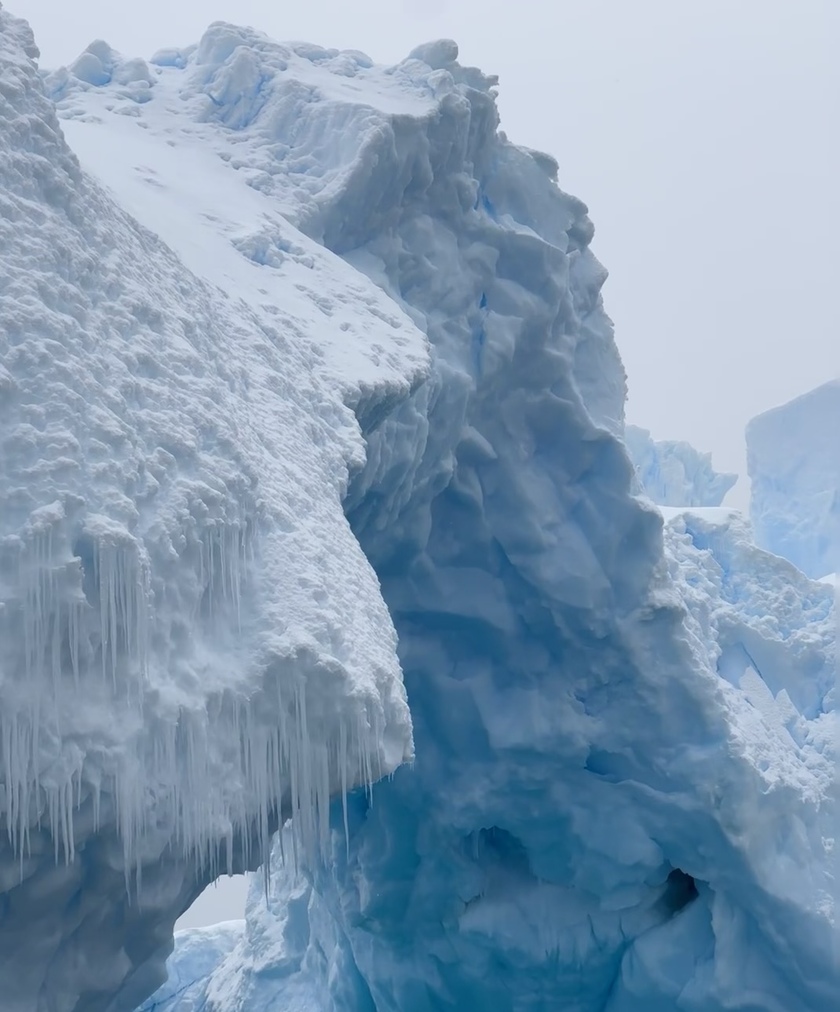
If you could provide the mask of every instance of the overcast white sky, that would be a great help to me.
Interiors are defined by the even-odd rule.
[[[551,152],[560,162],[562,187],[587,201],[596,226],[595,251],[611,273],[604,292],[629,377],[628,418],[662,437],[684,438],[714,453],[716,466],[744,473],[743,428],[750,417],[840,374],[840,345],[835,310],[838,288],[838,104],[840,100],[840,0],[396,0],[143,0],[3,0],[10,10],[31,20],[46,67],[68,62],[97,36],[127,55],[148,57],[161,46],[192,44],[213,19],[252,24],[278,39],[303,39],[327,46],[362,49],[380,62],[395,62],[421,41],[450,36],[461,44],[461,60],[500,75],[502,126],[513,140]]]

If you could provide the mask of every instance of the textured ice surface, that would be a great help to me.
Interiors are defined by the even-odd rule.
[[[185,222],[186,193],[226,208],[215,241],[230,251],[230,278],[200,274],[210,263],[224,273],[226,262],[198,228],[185,241],[202,253],[182,259],[83,172],[66,144],[34,62],[37,53],[27,26],[0,9],[0,1003],[5,1012],[60,1012],[132,1007],[159,983],[175,919],[218,872],[254,867],[281,813],[294,815],[293,850],[325,838],[330,798],[392,770],[412,754],[411,730],[392,624],[375,575],[350,529],[341,506],[350,478],[366,460],[356,412],[369,420],[409,393],[428,368],[426,338],[373,283],[265,208],[221,197],[185,155],[178,168],[186,190],[170,192],[167,216],[175,231]],[[73,67],[79,87],[111,86],[133,106],[151,93],[153,73],[142,61],[120,61],[98,42]],[[290,259],[289,277],[259,265],[250,254],[265,238],[264,247]],[[130,144],[117,133],[104,147],[116,155]],[[253,295],[258,284],[277,288],[266,297],[272,313]]]
[[[721,504],[726,494],[736,483],[738,475],[716,472],[712,467],[711,454],[699,452],[686,441],[654,441],[648,430],[628,424],[625,429],[625,442],[643,491],[657,504],[672,507],[690,506],[695,507],[715,507]]]
[[[820,578],[840,571],[840,410],[840,381],[836,379],[752,420],[747,429],[748,466],[752,484],[751,517],[758,542],[769,550],[789,559],[810,576]]]
[[[483,828],[442,855],[428,825],[437,807],[415,814],[408,786],[399,807],[382,814],[362,803],[351,806],[350,840],[358,840],[349,868],[338,832],[331,870],[297,877],[286,872],[277,849],[267,898],[260,877],[253,880],[244,927],[226,937],[226,947],[195,953],[196,934],[178,936],[170,980],[144,1009],[261,1010],[275,1005],[305,1010],[405,1008],[586,1009],[622,1012],[829,1009],[838,984],[832,905],[837,900],[829,846],[837,831],[833,756],[836,622],[831,589],[808,579],[790,564],[754,546],[747,526],[736,510],[698,509],[674,512],[664,531],[669,577],[685,605],[684,636],[715,661],[720,680],[718,704],[730,709],[725,740],[690,745],[700,753],[687,758],[678,744],[672,755],[685,768],[719,752],[700,794],[678,789],[670,770],[644,767],[648,722],[635,724],[635,752],[591,754],[586,764],[595,780],[558,758],[555,775],[570,780],[558,813],[540,808],[545,848],[541,876],[530,864],[534,854],[503,827]],[[402,921],[394,913],[385,921],[383,889],[402,915],[414,913],[421,966],[429,945],[437,957],[407,996],[391,998],[385,982],[394,970],[391,937]],[[706,862],[710,882],[673,869],[657,888],[649,867],[668,838],[690,868]],[[798,967],[770,965],[763,950],[770,936],[788,951],[792,923],[812,931]],[[503,994],[483,993],[481,1006],[462,996],[469,959],[511,989]],[[736,754],[760,774],[758,784],[733,780]],[[445,941],[425,908],[453,908]],[[398,845],[415,819],[426,822],[408,855]],[[536,770],[519,767],[517,783],[533,787]],[[534,964],[543,961],[543,989],[534,991]],[[453,893],[433,901],[435,886]],[[397,937],[410,947],[412,930]]]
[[[624,376],[599,293],[606,274],[587,248],[593,232],[583,205],[557,188],[554,160],[515,147],[499,132],[492,78],[457,64],[454,43],[430,43],[395,68],[377,68],[361,55],[272,43],[255,33],[218,25],[193,50],[165,51],[148,101],[58,74],[50,84],[81,138],[124,114],[141,131],[212,148],[240,181],[277,201],[291,221],[381,285],[428,333],[433,351],[431,379],[365,425],[368,463],[351,481],[345,505],[351,526],[378,575],[395,624],[414,723],[417,761],[374,790],[333,806],[329,851],[296,873],[275,849],[268,888],[255,879],[244,924],[202,950],[192,932],[179,936],[171,980],[143,1008],[243,1012],[284,1007],[299,1012],[539,1012],[551,1008],[589,1012],[827,1012],[837,996],[834,638],[833,592],[755,546],[739,516],[726,508],[674,510],[663,531],[662,513],[638,496],[623,440]]]

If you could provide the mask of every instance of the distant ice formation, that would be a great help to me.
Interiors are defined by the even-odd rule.
[[[686,441],[655,441],[648,430],[628,424],[625,429],[625,441],[640,484],[645,493],[657,504],[670,507],[715,507],[721,505],[726,494],[737,483],[737,474],[715,472],[712,466],[711,454],[699,452]]]
[[[196,46],[129,61],[97,41],[69,68],[38,78],[28,29],[0,11],[0,316],[3,455],[0,459],[1,784],[0,989],[7,1012],[152,1012],[461,1012],[828,1012],[837,996],[836,610],[832,590],[754,544],[742,517],[719,505],[731,480],[690,448],[629,433],[638,478],[624,446],[624,374],[600,293],[606,274],[588,247],[594,231],[583,203],[559,190],[554,159],[513,145],[499,130],[494,78],[459,64],[454,42],[428,43],[394,68],[376,67],[364,54],[276,43],[253,31],[215,23]],[[180,934],[160,989],[173,920],[215,872],[256,865],[272,829],[289,815],[262,874],[253,877],[245,921]],[[64,144],[49,97],[87,176]]]
[[[748,468],[752,483],[751,516],[757,540],[763,547],[794,562],[802,571],[817,579],[840,572],[840,412],[840,380],[835,380],[753,419],[747,429]]]

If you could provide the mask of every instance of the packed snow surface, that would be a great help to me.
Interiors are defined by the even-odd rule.
[[[81,168],[66,144],[34,62],[37,53],[27,25],[0,10],[0,738],[0,991],[4,1012],[130,1008],[159,983],[173,921],[217,873],[255,867],[280,816],[294,814],[293,850],[312,850],[327,838],[330,799],[392,771],[412,755],[411,729],[393,627],[374,573],[345,519],[341,499],[366,458],[358,420],[407,397],[429,367],[425,336],[378,287],[282,219],[257,191],[243,187],[260,205],[214,190],[213,164],[234,175],[213,153],[206,173],[185,154],[178,170],[188,185],[169,194],[164,230],[151,198],[141,224]],[[214,243],[193,226],[214,205],[227,208]],[[246,255],[263,241],[287,267],[265,268]],[[135,62],[115,74],[130,92],[148,82]],[[180,228],[188,234],[182,259],[175,250]],[[114,137],[107,149],[121,152],[131,141]],[[90,69],[100,59],[91,52],[81,62]]]
[[[789,559],[810,576],[820,578],[840,572],[840,403],[840,380],[835,380],[753,419],[747,429],[748,467],[752,483],[751,516],[758,542],[767,549]]]
[[[637,426],[627,425],[625,429],[625,442],[639,482],[643,490],[655,503],[668,507],[716,507],[721,505],[726,494],[737,482],[737,474],[715,472],[712,466],[711,454],[699,452],[687,442],[670,440],[660,441],[653,440],[649,431]]]
[[[167,980],[143,1009],[218,1012],[544,1012],[828,1012],[840,988],[837,957],[834,592],[756,546],[740,516],[722,507],[656,508],[639,490],[623,440],[624,375],[600,294],[606,274],[588,248],[593,232],[584,204],[559,190],[554,159],[512,145],[498,129],[494,79],[458,63],[454,42],[428,43],[394,68],[375,67],[363,54],[276,43],[253,31],[216,23],[195,47],[126,60],[101,42],[43,81],[85,166],[109,191],[85,176],[67,150],[26,51],[32,44],[21,24],[1,14],[8,127],[0,132],[3,246],[2,330],[15,347],[2,421],[21,436],[4,458],[2,522],[23,546],[2,571],[5,613],[27,636],[3,635],[2,727],[25,727],[5,756],[10,916],[1,921],[0,988],[12,1012],[119,1011],[152,992],[173,919],[215,870],[252,864],[280,815],[291,815],[249,897],[246,921],[180,934]],[[685,449],[679,498],[710,499],[708,467]],[[411,705],[417,761],[400,766],[412,746],[399,665]],[[370,793],[365,782],[400,767]]]

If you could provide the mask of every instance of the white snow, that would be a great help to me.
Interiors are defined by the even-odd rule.
[[[427,370],[426,336],[377,287],[286,222],[269,199],[244,185],[223,192],[218,176],[236,177],[217,155],[173,148],[115,111],[116,132],[101,148],[89,124],[73,125],[91,165],[115,184],[128,166],[120,204],[80,168],[65,142],[35,66],[29,27],[0,10],[0,592],[0,876],[8,902],[31,907],[31,917],[2,948],[4,1010],[56,1009],[74,1009],[81,996],[151,988],[133,975],[165,957],[165,930],[206,882],[220,872],[255,866],[280,815],[294,814],[293,848],[310,851],[324,840],[330,799],[395,769],[412,755],[411,730],[393,628],[378,582],[343,516],[342,498],[366,456],[358,421],[408,396]],[[74,68],[80,86],[108,81],[137,108],[152,90],[153,73],[142,61],[120,61],[100,42]],[[130,905],[122,926],[97,941],[110,972],[89,959],[91,924]],[[61,903],[81,912],[62,921]],[[27,945],[33,951],[9,977]],[[43,915],[60,926],[47,932]],[[266,249],[269,265],[254,263]]]
[[[195,126],[186,135],[178,119],[160,106],[168,98],[177,99],[179,81],[158,74],[155,101],[142,108],[139,117],[122,117],[114,110],[105,130],[89,117],[65,120],[62,128],[83,166],[109,186],[124,208],[173,248],[191,271],[257,312],[267,326],[279,328],[307,352],[307,368],[325,375],[354,408],[365,394],[383,398],[389,389],[403,397],[427,366],[425,339],[381,290],[288,222],[277,199],[254,188],[230,166],[231,146],[213,125]],[[71,99],[60,104],[62,114],[72,110]]]

